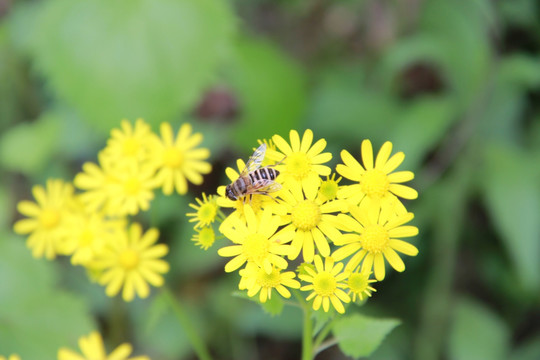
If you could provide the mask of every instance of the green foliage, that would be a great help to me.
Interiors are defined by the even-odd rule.
[[[473,301],[461,299],[457,304],[454,313],[452,328],[450,332],[449,345],[450,358],[463,360],[474,359],[507,359],[509,350],[510,341],[509,332],[506,324],[502,320],[483,305]]]
[[[356,358],[369,356],[379,347],[384,339],[394,328],[400,324],[400,321],[395,319],[377,319],[358,314],[354,314],[340,318],[335,323],[333,329],[333,333],[341,350],[347,355]]]
[[[58,119],[53,116],[49,116],[45,115],[35,122],[31,124],[27,123],[22,123],[12,127],[7,131],[0,135],[0,164],[5,168],[10,170],[24,173],[28,175],[34,175],[44,170],[53,155],[57,149],[59,126]]]
[[[234,24],[231,12],[225,4],[216,0],[190,1],[157,1],[150,0],[134,1],[89,1],[53,0],[43,4],[38,16],[31,48],[37,67],[48,80],[51,87],[58,96],[80,111],[83,118],[93,123],[96,128],[106,132],[122,118],[142,117],[155,124],[187,111],[213,79],[218,62],[227,50],[233,30]]]
[[[540,274],[538,270],[540,266],[540,244],[538,240],[540,236],[540,225],[537,216],[540,212],[540,188],[538,184],[539,174],[538,169],[531,169],[531,164],[534,159],[521,151],[508,146],[494,145],[486,148],[486,169],[483,175],[485,196],[490,212],[494,220],[494,224],[500,232],[506,248],[518,275],[521,281],[521,285],[532,293],[540,291]]]
[[[0,298],[0,346],[2,353],[16,353],[26,359],[55,358],[58,350],[61,346],[74,346],[79,336],[84,335],[95,328],[94,322],[87,312],[87,303],[81,298],[75,295],[57,288],[58,275],[52,263],[34,260],[22,243],[22,239],[2,234],[0,244],[0,293],[3,294]]]
[[[233,54],[226,69],[225,77],[230,85],[237,93],[241,113],[233,133],[234,140],[246,148],[253,148],[253,139],[269,138],[274,134],[286,135],[290,129],[294,128],[303,114],[306,100],[305,80],[302,72],[298,65],[269,42],[258,39],[246,37],[236,42]]]

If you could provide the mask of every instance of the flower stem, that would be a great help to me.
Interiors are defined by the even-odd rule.
[[[169,288],[164,286],[162,292],[163,298],[166,300],[176,316],[178,321],[185,332],[192,346],[194,351],[199,359],[204,360],[213,360],[209,353],[202,339],[197,332],[193,324],[190,320],[185,310],[179,301],[174,295]]]
[[[302,360],[312,360],[314,355],[313,350],[313,329],[312,310],[310,306],[299,293],[295,291],[294,295],[299,302],[303,310],[304,315],[303,324],[302,349]]]

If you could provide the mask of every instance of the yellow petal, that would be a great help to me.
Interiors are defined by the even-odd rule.
[[[406,199],[416,199],[418,196],[418,192],[415,190],[407,186],[399,184],[390,184],[389,189],[391,192],[400,197]]]
[[[382,170],[384,173],[388,174],[390,173],[398,167],[403,161],[405,157],[404,153],[402,152],[398,152],[392,156],[384,166]]]
[[[302,141],[301,143],[300,152],[307,153],[308,152],[313,140],[313,133],[310,129],[306,129],[306,130],[303,135]]]
[[[416,256],[418,253],[418,249],[413,245],[404,241],[397,239],[390,239],[389,244],[391,248],[406,255],[412,256]]]
[[[375,163],[375,168],[380,169],[382,169],[387,161],[392,151],[392,143],[388,141],[386,141],[382,146],[377,155]]]
[[[384,250],[384,255],[387,260],[392,267],[393,268],[397,271],[402,273],[405,269],[405,265],[402,260],[399,256],[393,249],[389,248],[388,248]]]
[[[361,154],[364,167],[367,171],[373,169],[373,151],[371,141],[367,139],[362,141],[361,148]]]

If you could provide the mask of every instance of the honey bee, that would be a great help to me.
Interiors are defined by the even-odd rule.
[[[225,195],[231,200],[236,200],[242,197],[246,197],[249,195],[260,194],[272,197],[269,193],[278,191],[282,188],[281,184],[274,181],[280,172],[271,166],[260,167],[265,155],[266,149],[266,144],[263,143],[257,148],[247,162],[238,179],[226,186]]]

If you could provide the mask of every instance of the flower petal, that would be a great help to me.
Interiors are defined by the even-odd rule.
[[[398,184],[390,184],[389,189],[389,191],[402,198],[407,199],[416,199],[418,196],[418,192],[410,187],[404,185]]]
[[[398,171],[400,172],[396,172],[388,174],[387,176],[390,183],[400,183],[409,181],[413,179],[414,179],[414,173],[410,171]]]
[[[388,141],[386,141],[382,146],[377,155],[375,163],[375,168],[378,169],[382,169],[388,160],[389,157],[392,151],[392,143]]]
[[[373,169],[373,149],[370,140],[367,139],[362,141],[361,148],[361,152],[362,160],[365,170],[369,170]]]
[[[307,154],[307,152],[308,152],[313,140],[313,134],[312,130],[308,129],[304,132],[304,133],[299,151]]]
[[[403,161],[405,157],[404,153],[402,152],[398,152],[392,156],[384,166],[382,170],[384,173],[388,174],[390,173],[398,167]]]
[[[397,251],[406,255],[412,256],[416,256],[418,253],[418,249],[413,245],[407,242],[397,239],[390,239],[389,244],[391,248]]]
[[[402,273],[405,269],[405,265],[402,260],[399,256],[393,249],[389,248],[386,248],[384,252],[384,256],[387,260],[390,265],[397,271]]]

